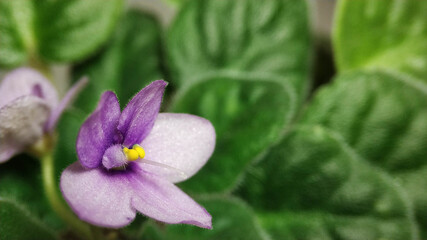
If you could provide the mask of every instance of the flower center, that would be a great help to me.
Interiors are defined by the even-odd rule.
[[[126,147],[123,148],[123,151],[128,161],[134,161],[138,159],[143,159],[145,156],[145,151],[140,145],[136,144],[130,149]]]

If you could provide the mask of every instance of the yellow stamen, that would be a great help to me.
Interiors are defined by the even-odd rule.
[[[145,156],[145,151],[140,145],[136,144],[134,145],[133,145],[132,149],[125,147],[123,149],[124,154],[125,154],[128,161],[134,161],[140,158],[143,159]]]
[[[138,152],[138,154],[139,158],[143,159],[145,156],[145,151],[140,145],[136,144],[134,146],[133,144],[133,149]]]
[[[123,151],[124,152],[126,156],[129,161],[134,161],[138,159],[139,157],[138,152],[136,150],[132,149],[124,148]]]
[[[126,146],[125,148],[124,146],[123,151],[125,154],[129,152],[129,150]]]

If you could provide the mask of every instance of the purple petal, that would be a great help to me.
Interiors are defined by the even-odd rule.
[[[131,163],[126,171],[108,171],[102,168],[86,170],[77,162],[68,167],[62,174],[60,185],[64,197],[75,213],[83,220],[95,225],[115,228],[122,227],[130,223],[134,219],[136,210],[156,220],[168,223],[181,223],[190,224],[205,228],[211,228],[211,217],[204,208],[199,205],[187,195],[174,185],[166,180],[157,177],[138,168],[137,165]]]
[[[103,155],[107,148],[114,144],[115,136],[117,132],[116,128],[120,117],[120,107],[116,95],[110,91],[106,91],[102,96],[95,111],[91,114],[81,126],[77,139],[77,154],[82,165],[88,168],[93,168],[98,167],[101,163]]]
[[[45,126],[45,130],[50,133],[55,127],[62,113],[65,109],[74,99],[76,95],[80,93],[81,90],[85,87],[88,82],[88,78],[86,77],[82,77],[79,81],[74,84],[73,87],[69,90],[56,108],[54,108]]]
[[[44,95],[43,90],[40,84],[37,84],[33,86],[31,95],[41,98],[44,98]]]
[[[19,97],[27,95],[35,95],[43,98],[52,109],[57,106],[58,102],[58,98],[56,89],[52,85],[45,77],[36,71],[32,69],[28,68],[19,68],[6,75],[4,79],[0,85],[0,107],[1,107]],[[38,90],[35,93],[34,90]]]
[[[170,166],[181,171],[179,172],[169,169],[144,163],[140,163],[141,168],[156,175],[160,175],[172,182],[182,181],[194,175],[205,164],[212,154],[215,146],[215,130],[210,122],[203,118],[187,114],[160,113],[157,118],[150,134],[144,140],[140,145],[145,149],[146,155],[146,159]],[[182,171],[185,175],[180,174]]]
[[[132,199],[132,206],[137,210],[143,214],[159,221],[171,224],[180,224],[178,223],[189,224],[210,229],[212,228],[211,215],[202,207],[172,183],[164,179],[158,177],[146,172],[140,171],[140,174],[135,173],[129,175],[130,179],[130,183],[134,192]]]
[[[107,149],[104,154],[103,156],[102,163],[105,168],[110,169],[119,167],[123,166],[127,163],[127,159],[122,149],[122,148],[121,144],[115,144]]]
[[[161,103],[164,90],[167,84],[164,80],[157,80],[141,90],[140,92],[136,94],[123,111],[119,123],[118,128],[124,137],[124,146],[130,147],[134,144],[140,143],[149,133],[151,131],[160,108]]]
[[[50,113],[50,109],[45,100],[39,98],[34,96],[23,96],[14,100],[8,104],[0,108],[0,162],[4,162],[10,158],[15,154],[21,151],[25,148],[35,143],[43,134],[43,127]]]
[[[65,169],[61,176],[60,187],[63,195],[65,199],[79,218],[92,224],[104,227],[118,228],[127,225],[135,218],[136,212],[131,206],[131,200],[133,192],[130,187],[130,183],[126,172],[122,171],[114,171],[108,172],[101,168],[86,170],[77,162]]]

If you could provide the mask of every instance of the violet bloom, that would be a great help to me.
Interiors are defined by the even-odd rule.
[[[63,111],[73,98],[83,87],[88,82],[86,78],[81,79],[70,89],[63,99],[59,102],[56,90],[46,78],[36,71],[29,68],[20,68],[9,73],[0,84],[0,163],[4,162],[19,153],[36,144],[44,134],[49,133],[53,131],[60,116]]]
[[[95,225],[114,228],[122,227],[130,223],[136,217],[136,211],[162,222],[174,224],[179,223],[190,224],[205,228],[211,228],[211,216],[207,211],[173,184],[186,179],[195,174],[206,162],[212,154],[215,143],[215,130],[208,120],[188,114],[158,113],[159,111],[166,82],[159,80],[150,84],[133,97],[121,113],[116,94],[107,90],[102,96],[95,111],[91,114],[83,124],[78,135],[77,144],[77,152],[79,161],[66,168],[61,177],[61,190],[66,200],[77,215],[83,220]]]

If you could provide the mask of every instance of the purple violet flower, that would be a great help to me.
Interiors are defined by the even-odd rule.
[[[15,155],[34,145],[45,133],[49,133],[53,131],[60,116],[76,94],[82,89],[87,82],[87,78],[83,78],[76,83],[67,93],[63,99],[59,102],[56,89],[52,85],[47,79],[35,70],[28,68],[19,68],[6,75],[0,86],[0,163],[6,161]]]
[[[181,223],[194,225],[204,228],[212,228],[211,215],[187,195],[173,184],[184,180],[195,174],[207,161],[213,152],[215,144],[215,131],[212,125],[208,120],[188,114],[159,113],[163,93],[167,83],[159,79],[146,87],[133,97],[121,113],[116,95],[112,91],[107,91],[102,95],[97,107],[80,128],[76,145],[79,161],[66,168],[62,174],[60,186],[64,197],[76,214],[83,220],[95,225],[106,227],[117,228],[127,225],[136,217],[136,211],[162,222],[173,224]]]

